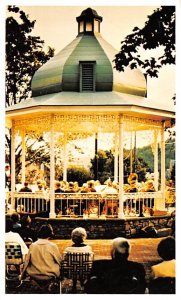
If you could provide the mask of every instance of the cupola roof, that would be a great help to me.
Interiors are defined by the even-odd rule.
[[[142,72],[137,69],[132,70],[128,67],[125,71],[121,73],[115,70],[113,60],[118,52],[106,41],[102,37],[100,33],[100,24],[102,21],[102,17],[94,10],[90,8],[86,8],[76,19],[78,23],[78,36],[68,45],[41,67],[34,74],[32,81],[32,96],[35,97],[60,92],[108,92],[113,91],[145,97],[146,91],[146,81]]]

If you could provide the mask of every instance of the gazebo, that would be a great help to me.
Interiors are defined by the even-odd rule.
[[[50,204],[49,218],[55,218],[55,195],[54,191],[55,169],[55,135],[60,132],[64,138],[64,155],[62,159],[64,166],[63,177],[66,181],[67,164],[66,159],[66,146],[69,134],[73,134],[78,136],[95,135],[101,132],[108,133],[114,133],[115,138],[114,179],[119,182],[118,207],[118,219],[125,219],[124,204],[125,199],[143,199],[151,197],[155,199],[155,208],[164,210],[165,206],[165,144],[164,135],[165,127],[171,127],[171,121],[175,116],[174,111],[159,103],[154,104],[146,97],[147,85],[145,77],[141,71],[137,69],[132,70],[128,67],[124,72],[120,73],[115,69],[113,61],[117,51],[107,42],[102,37],[100,31],[102,19],[95,10],[88,8],[81,13],[76,19],[78,23],[78,34],[74,40],[35,72],[32,81],[32,97],[6,109],[6,126],[11,129],[12,140],[11,153],[11,207],[15,210],[15,200],[21,196],[15,189],[16,180],[15,175],[15,135],[21,136],[22,142],[22,182],[25,182],[25,135],[49,133],[50,141],[50,193],[47,197]],[[154,164],[154,178],[156,190],[154,194],[130,194],[125,195],[124,188],[124,168],[123,153],[124,137],[132,132],[141,132],[146,130],[151,131],[153,138]],[[158,143],[160,143],[161,151],[161,174],[158,173]],[[33,200],[39,196],[30,194]],[[22,197],[30,198],[29,194]],[[161,184],[158,189],[159,179]]]

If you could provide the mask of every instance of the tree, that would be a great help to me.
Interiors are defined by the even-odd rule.
[[[73,181],[73,182],[77,181],[81,187],[82,185],[82,184],[87,182],[88,180],[92,179],[90,172],[90,171],[83,167],[77,166],[72,167],[74,166],[67,168],[67,180],[69,181]],[[60,179],[63,180],[63,177],[58,178]]]
[[[91,166],[90,170],[93,175],[94,178],[96,178],[96,176],[102,184],[110,177],[112,179],[113,179],[114,169],[114,158],[113,154],[111,150],[107,151],[109,150],[103,151],[105,150],[98,150],[97,157],[95,157],[92,159],[91,160]],[[95,172],[95,166],[96,162],[98,165],[97,169],[98,171],[97,177]]]
[[[103,151],[105,150],[99,150],[97,155],[99,156],[97,157],[98,163],[98,177],[99,181],[103,184],[108,178],[111,178],[111,180],[114,180],[114,156],[111,150],[107,151],[109,150]],[[145,162],[143,158],[139,157],[137,157],[136,161],[133,162],[134,169],[135,171],[138,175],[139,181],[144,181],[145,179],[146,172],[150,172],[150,168],[149,165]],[[130,151],[124,149],[124,183],[127,183],[127,179],[130,173]],[[91,166],[90,171],[92,172],[94,179],[95,177],[94,171],[95,169],[96,158],[94,157],[91,161]]]
[[[47,52],[43,51],[44,41],[39,37],[31,35],[36,21],[31,21],[28,16],[16,6],[8,6],[7,10],[9,15],[6,20],[6,107],[22,101],[31,95],[31,79],[35,71],[51,57],[54,55],[54,49],[49,46]],[[35,156],[37,161],[44,161],[48,160],[46,151],[46,147],[40,147],[36,152],[28,142],[27,151],[27,157],[26,159],[30,164]],[[19,174],[21,167],[21,155],[22,149],[19,144],[16,149],[16,174]],[[11,134],[7,132],[6,137],[6,149],[10,155],[11,143]],[[6,155],[6,161],[10,163],[9,155]],[[37,143],[40,141],[37,137]],[[31,142],[35,144],[35,141]]]
[[[151,77],[158,77],[159,70],[163,65],[170,64],[175,64],[175,6],[162,6],[157,9],[149,16],[147,22],[146,20],[145,26],[141,29],[137,27],[134,28],[132,33],[126,37],[124,41],[121,42],[122,46],[120,52],[116,55],[115,62],[115,66],[118,71],[124,71],[124,68],[129,65],[133,69],[139,67],[145,70],[145,74],[149,75]],[[159,47],[163,49],[163,55],[157,58],[153,57],[144,59],[140,57],[139,51],[142,49],[147,50],[151,50]]]
[[[30,96],[31,96],[31,79],[35,71],[51,57],[54,55],[54,49],[49,46],[46,54],[43,50],[44,41],[40,39],[40,37],[31,35],[33,29],[36,21],[35,20],[31,21],[28,16],[21,10],[16,6],[8,6],[8,13],[11,15],[7,17],[6,22],[6,107],[20,102]]]

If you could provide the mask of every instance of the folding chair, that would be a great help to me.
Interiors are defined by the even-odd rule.
[[[73,283],[72,292],[76,292],[76,289],[77,281],[80,281],[81,287],[88,278],[90,274],[94,257],[94,255],[92,252],[86,253],[76,253],[64,252],[64,258],[61,263],[61,281],[65,279],[71,279]]]
[[[21,272],[21,268],[23,265],[23,258],[20,245],[16,243],[5,243],[5,257],[6,277],[6,288],[11,288],[11,289],[19,287],[21,285],[21,281],[19,280],[19,276]]]

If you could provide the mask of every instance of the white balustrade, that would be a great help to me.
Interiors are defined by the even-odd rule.
[[[118,217],[119,199],[119,194],[91,193],[60,193],[55,195],[55,211],[57,217],[76,217],[91,218]],[[123,203],[124,215],[127,217],[137,216],[141,216],[141,213],[145,214],[149,214],[151,213],[150,209],[158,209],[159,201],[162,197],[162,192],[138,192],[136,193],[124,193]],[[50,208],[50,197],[49,193],[26,193],[14,192],[15,206],[15,210],[19,212],[36,213],[45,212],[45,211],[49,212]]]

